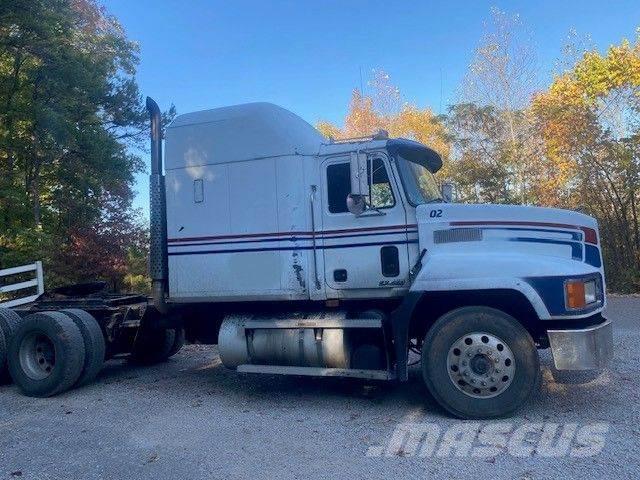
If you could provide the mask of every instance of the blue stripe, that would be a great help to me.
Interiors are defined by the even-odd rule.
[[[205,254],[243,253],[250,252],[284,251],[312,250],[314,246],[293,246],[291,247],[272,247],[248,249],[207,250],[201,251],[177,252],[168,252],[168,256],[194,255]],[[413,241],[409,240],[407,241],[375,242],[369,243],[352,244],[342,245],[332,245],[324,246],[320,245],[316,246],[316,249],[321,250],[375,246],[400,245],[418,243],[417,239]]]
[[[219,241],[194,242],[169,244],[169,247],[198,246],[238,244],[270,242],[287,241],[291,242],[300,241],[310,241],[314,237],[305,235],[306,236],[298,236],[271,238],[254,240],[241,240]],[[408,233],[417,233],[417,230],[413,231],[400,230],[396,231],[344,235],[322,236],[322,232],[318,232],[317,238],[318,240],[327,239],[337,239],[359,237],[364,237],[384,235],[404,235]]]
[[[551,244],[571,246],[572,250],[572,258],[575,260],[582,260],[582,244],[579,242],[567,241],[551,239],[540,238],[530,237],[516,237],[512,238],[509,238],[508,241],[521,242],[536,243]]]
[[[599,248],[593,245],[587,244],[585,246],[585,262],[588,264],[593,266],[597,268],[602,268],[602,262]]]

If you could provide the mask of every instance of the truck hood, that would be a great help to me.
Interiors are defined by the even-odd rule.
[[[537,257],[542,261],[557,261],[564,259],[573,263],[580,262],[591,270],[602,269],[597,222],[594,218],[584,214],[567,210],[526,206],[481,204],[477,205],[440,203],[419,205],[416,210],[420,249],[426,249],[430,255],[463,255],[471,253],[478,255],[496,255],[503,258],[512,254]],[[532,258],[532,267],[536,261]]]

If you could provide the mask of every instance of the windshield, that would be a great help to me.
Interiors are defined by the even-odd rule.
[[[440,190],[432,172],[417,163],[411,162],[399,156],[398,157],[398,164],[401,177],[409,202],[415,206],[419,204],[442,201]]]

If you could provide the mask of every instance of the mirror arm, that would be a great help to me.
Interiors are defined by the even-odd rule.
[[[370,156],[368,152],[365,154],[366,160],[366,164],[370,165],[369,166],[368,182],[369,200],[369,205],[373,205],[373,200],[372,196],[373,190],[373,180],[374,180],[373,176],[374,172],[373,170],[373,166],[374,162],[372,157],[370,160]]]

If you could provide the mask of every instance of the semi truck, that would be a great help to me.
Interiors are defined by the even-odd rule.
[[[434,174],[443,166],[441,156],[428,146],[381,131],[367,137],[338,140],[328,139],[294,113],[270,103],[252,103],[178,115],[163,131],[160,110],[152,98],[147,98],[151,129],[150,220],[150,273],[153,296],[104,294],[93,283],[46,292],[31,304],[0,314],[8,367],[12,379],[26,395],[49,396],[92,380],[105,359],[125,354],[140,362],[156,362],[170,357],[186,341],[216,344],[224,367],[251,374],[362,378],[368,381],[407,382],[409,352],[420,354],[420,373],[430,395],[447,411],[460,418],[491,418],[508,416],[522,406],[538,388],[541,372],[538,350],[550,348],[557,371],[599,371],[612,359],[612,324],[602,314],[606,304],[605,281],[597,220],[575,211],[527,206],[456,203],[447,185],[439,186]]]

